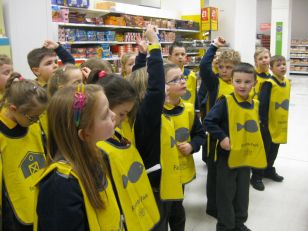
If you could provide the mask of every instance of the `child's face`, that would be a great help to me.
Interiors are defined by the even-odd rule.
[[[218,70],[219,76],[222,80],[226,82],[230,82],[231,81],[232,73],[232,72],[234,68],[234,64],[231,62],[220,62],[218,65]]]
[[[261,70],[267,71],[269,68],[270,56],[268,52],[266,51],[265,51],[261,53],[256,57],[256,67]]]
[[[274,62],[274,63],[271,69],[274,75],[276,75],[278,77],[283,79],[285,75],[287,70],[286,65],[286,61],[281,60],[281,61]]]
[[[115,114],[115,125],[116,127],[120,126],[123,121],[127,118],[127,114],[131,111],[134,105],[134,102],[132,102],[128,101],[116,106],[111,109]]]
[[[124,67],[124,69],[126,76],[131,74],[132,73],[132,69],[135,64],[135,60],[136,56],[134,55],[130,57],[127,61]]]
[[[234,72],[233,74],[232,81],[232,85],[234,86],[234,90],[236,94],[240,96],[242,99],[246,100],[249,96],[249,94],[253,86],[255,85],[256,81],[253,74],[249,73],[238,72]]]
[[[187,79],[183,78],[183,74],[180,68],[173,68],[168,71],[166,75],[166,83],[168,86],[168,92],[170,97],[179,97],[183,96],[186,92],[186,80]]]
[[[97,100],[95,104],[94,114],[96,115],[92,124],[89,128],[85,129],[86,133],[86,141],[89,143],[94,143],[94,144],[99,141],[108,139],[109,138],[114,134],[115,122],[115,115],[109,108],[109,104],[107,99],[105,95],[101,90],[97,95]]]
[[[46,107],[44,106],[38,106],[33,109],[32,109],[26,113],[21,112],[13,105],[12,104],[9,108],[11,113],[13,117],[15,122],[19,124],[20,126],[24,127],[28,127],[32,124],[37,122],[39,120],[39,116],[45,111]]]
[[[184,47],[174,47],[174,48],[171,55],[170,54],[168,60],[175,64],[179,66],[181,69],[184,65],[186,60],[186,52]]]
[[[12,65],[8,64],[2,64],[4,65],[0,65],[0,92],[4,90],[7,80],[10,76],[13,71],[13,69]]]
[[[55,56],[45,56],[40,63],[39,67],[35,68],[33,68],[33,71],[39,79],[39,80],[43,81],[47,83],[49,79],[57,68],[58,68],[57,57]]]

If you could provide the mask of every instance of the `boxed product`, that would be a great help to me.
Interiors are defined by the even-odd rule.
[[[95,31],[87,31],[87,40],[90,41],[97,41],[97,32]]]
[[[58,6],[52,6],[52,21],[55,22],[63,22],[68,23],[69,21],[69,16],[68,18],[69,13],[69,9],[67,8],[62,8]]]
[[[104,36],[105,39],[103,40],[108,41],[115,41],[115,31],[105,31]]]
[[[76,29],[76,41],[87,41],[88,37],[87,36],[87,31],[82,29]]]
[[[71,53],[74,58],[86,58],[86,48],[82,48],[78,47],[80,48],[71,48]]]
[[[117,17],[119,16],[107,16],[106,18],[105,16],[104,23],[104,24],[109,25],[115,25],[122,26],[126,26],[125,18],[123,16]]]
[[[105,35],[104,31],[97,31],[96,34],[97,41],[105,41]]]
[[[101,2],[96,2],[95,7],[96,9],[107,10],[115,10],[116,4],[115,2],[109,1],[99,1]]]
[[[66,5],[72,7],[77,7],[78,5],[77,0],[66,0]]]
[[[77,0],[77,7],[86,8],[90,7],[89,6],[89,0]]]
[[[90,47],[86,48],[86,57],[89,58],[98,57],[102,57],[97,55],[101,52],[98,52],[98,49],[100,48],[96,47]]]

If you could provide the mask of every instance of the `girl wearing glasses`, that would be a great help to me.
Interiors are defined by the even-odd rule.
[[[33,230],[34,198],[34,193],[31,187],[33,183],[40,175],[41,169],[45,167],[45,155],[39,126],[36,122],[38,121],[40,115],[45,109],[47,105],[47,95],[46,90],[33,81],[24,79],[19,73],[13,73],[8,80],[5,88],[3,97],[0,104],[0,151],[1,155],[0,168],[0,187],[2,199],[2,212],[3,230],[15,230]]]

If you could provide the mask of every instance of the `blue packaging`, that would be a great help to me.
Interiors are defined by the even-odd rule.
[[[89,6],[89,0],[77,0],[77,7],[84,8],[88,8]]]
[[[66,3],[67,6],[73,7],[77,7],[78,5],[78,4],[77,0],[67,0]]]
[[[105,35],[104,31],[97,31],[96,33],[97,41],[105,41]]]
[[[85,30],[80,29],[76,29],[76,40],[79,41],[87,41],[88,37],[87,36],[87,31]]]

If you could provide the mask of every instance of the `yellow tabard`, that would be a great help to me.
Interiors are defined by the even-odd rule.
[[[12,137],[1,130],[0,135],[0,149],[3,181],[0,183],[4,183],[8,194],[9,200],[11,202],[12,208],[18,220],[24,224],[33,224],[34,204],[34,192],[32,188],[33,182],[37,180],[42,172],[42,168],[46,166],[44,151],[42,143],[40,129],[38,124],[34,124],[29,127],[24,135],[20,137]],[[3,109],[0,115],[0,121],[10,130],[14,129],[17,125],[15,122],[7,118],[4,113],[5,109]],[[0,187],[2,190],[2,184]]]
[[[117,146],[117,145],[107,141],[101,141],[97,143],[97,147],[105,152],[108,156],[111,169],[112,178],[113,178],[124,215],[128,231],[129,230],[135,230],[146,231],[151,230],[160,219],[159,213],[149,180],[142,160],[138,151],[133,145],[129,144],[125,146]]]
[[[162,124],[161,131],[161,151],[160,160],[162,172],[161,174],[160,191],[160,196],[162,200],[183,200],[183,193],[180,170],[178,154],[175,137],[175,130],[173,122],[170,118],[162,114],[161,119]]]
[[[106,188],[100,192],[100,195],[105,207],[104,209],[97,209],[93,208],[89,200],[86,192],[80,179],[72,169],[72,167],[67,163],[63,161],[59,161],[48,166],[46,170],[39,179],[36,183],[35,192],[35,203],[37,201],[39,190],[38,184],[50,173],[53,171],[57,171],[60,173],[69,177],[72,176],[77,179],[82,192],[89,226],[89,229],[95,231],[120,231],[124,230],[121,220],[120,216],[120,212],[112,187],[111,181],[107,178],[108,182]],[[37,231],[38,218],[35,212],[34,221],[34,231]]]
[[[285,78],[285,86],[281,86],[276,83],[274,79],[267,80],[272,83],[272,87],[269,106],[269,116],[268,114],[269,131],[271,135],[272,142],[282,144],[287,143],[288,123],[289,102],[290,98],[290,84],[289,80]]]
[[[180,98],[182,98],[184,102],[188,102],[193,104],[194,105],[195,105],[197,86],[197,78],[194,72],[188,69],[184,68],[183,69],[183,74],[186,79],[186,93]]]
[[[261,77],[257,71],[257,73],[256,78],[257,76],[257,81],[255,87],[253,87],[250,93],[250,97],[251,95],[254,99],[258,99],[261,88],[264,82],[266,82],[271,76],[270,72],[266,73],[266,77],[262,75]]]
[[[265,168],[267,164],[264,146],[260,130],[258,109],[259,105],[258,100],[253,100],[253,108],[249,109],[241,107],[235,100],[235,96],[232,94],[226,96],[225,95],[226,99],[228,111],[229,131],[231,148],[228,161],[229,168],[246,167],[261,168]]]
[[[126,118],[121,124],[121,128],[116,128],[116,129],[121,135],[127,139],[133,144],[135,144],[135,141],[133,132],[132,127],[129,123],[127,116]]]
[[[45,111],[40,115],[39,120],[42,126],[42,128],[47,138],[48,132],[48,123],[47,110]]]
[[[227,83],[220,78],[218,78],[219,82],[217,94],[216,100],[220,98],[220,97],[224,95],[228,95],[232,93],[234,90],[234,89],[233,85]]]
[[[177,143],[188,142],[190,141],[190,133],[193,125],[194,119],[194,106],[190,103],[181,102],[181,106],[183,106],[183,110],[180,114],[174,115],[169,115],[172,119],[174,123],[175,131],[175,138]],[[195,165],[193,157],[193,155],[183,155],[178,149],[178,153],[181,173],[181,180],[183,184],[189,183],[191,181],[196,177]]]

